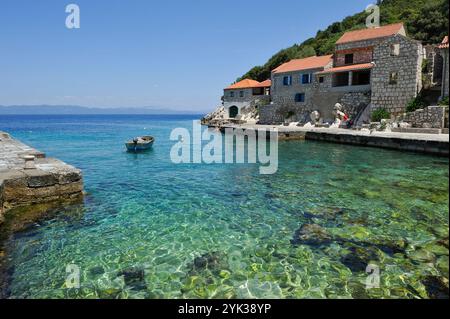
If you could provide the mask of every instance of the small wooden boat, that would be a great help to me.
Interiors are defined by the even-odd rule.
[[[131,152],[135,152],[144,151],[149,149],[153,146],[154,138],[151,136],[140,136],[142,137],[137,137],[130,141],[125,144],[128,151]]]

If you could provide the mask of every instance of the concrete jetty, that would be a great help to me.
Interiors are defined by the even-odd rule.
[[[247,130],[258,130],[259,128],[269,130],[278,129],[278,136],[280,140],[312,140],[354,145],[367,146],[408,151],[423,153],[441,156],[449,156],[449,134],[412,133],[364,130],[358,130],[335,128],[302,127],[294,126],[261,125],[257,124],[224,124],[219,126],[210,126],[218,128],[223,131],[227,128],[235,128]]]
[[[14,139],[8,134],[0,131],[0,224],[3,222],[6,212],[12,209],[20,207],[26,207],[37,204],[64,202],[81,198],[83,193],[83,183],[82,174],[80,170],[57,159],[51,158],[47,158],[45,154],[24,144],[19,141]]]

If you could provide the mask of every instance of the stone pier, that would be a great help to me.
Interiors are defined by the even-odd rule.
[[[241,125],[231,124],[227,124],[218,127],[223,133],[226,128],[231,128],[247,130],[251,130],[266,129],[266,136],[268,131],[277,130],[279,140],[310,140],[334,143],[356,145],[382,148],[422,153],[439,156],[449,156],[449,134],[432,134],[420,132],[414,133],[394,132],[344,129],[338,128],[324,128],[288,126],[267,125],[245,124]]]
[[[6,133],[0,131],[0,225],[3,221],[8,211],[16,208],[44,204],[54,204],[81,199],[83,191],[83,181],[81,171],[57,159],[51,158],[47,158],[44,153],[38,151],[12,138]]]

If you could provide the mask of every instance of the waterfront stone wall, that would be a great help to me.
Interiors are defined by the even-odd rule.
[[[321,115],[323,120],[330,123],[334,121],[333,109],[335,104],[339,102],[343,107],[343,111],[351,117],[349,118],[354,118],[358,113],[361,110],[370,104],[370,99],[371,95],[370,91],[358,92],[338,92],[327,91],[325,95],[320,89],[311,92],[311,105],[298,106],[292,103],[269,104],[261,107],[259,111],[259,124],[280,124],[288,119],[293,122],[299,122],[302,124],[306,123],[310,121],[310,115],[312,111],[317,110]],[[291,114],[293,115],[289,118],[287,117]]]
[[[406,113],[403,117],[403,121],[411,124],[412,128],[444,128],[445,124],[444,119],[445,121],[445,113],[448,112],[448,107],[436,106],[429,106],[428,108],[416,110],[415,112]]]
[[[353,130],[334,128],[325,128],[286,126],[282,126],[277,128],[278,135],[281,140],[316,140],[328,142],[384,148],[391,149],[418,152],[442,156],[448,156],[449,152],[449,141],[448,134],[432,134],[426,133],[418,134],[414,134],[394,132],[369,132],[369,130]],[[259,128],[263,128],[271,130],[272,126],[246,125],[226,125],[220,128],[222,132],[227,128],[241,128],[247,130],[256,130]]]
[[[372,70],[372,76],[371,80],[372,88],[372,94],[371,101],[374,109],[384,108],[393,115],[398,115],[404,113],[407,103],[416,97],[422,86],[421,78],[422,74],[423,49],[420,43],[401,35],[396,35],[385,40],[374,48],[374,60],[375,66]],[[392,55],[392,49],[394,45],[399,45],[399,55]]]
[[[381,136],[343,133],[337,134],[334,132],[319,132],[311,131],[305,133],[305,139],[310,140],[323,141],[335,143],[365,146],[382,148],[399,150],[423,153],[447,157],[449,154],[449,144],[448,140],[435,140],[417,139],[413,137],[409,138],[401,137],[399,135],[389,136]],[[400,135],[405,133],[396,133]]]

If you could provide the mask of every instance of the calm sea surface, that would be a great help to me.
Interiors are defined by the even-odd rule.
[[[313,142],[279,142],[279,169],[275,175],[260,175],[258,164],[218,165],[172,164],[168,153],[175,142],[168,140],[171,130],[177,127],[192,128],[193,116],[0,116],[0,128],[26,143],[83,170],[86,194],[84,203],[60,209],[54,217],[37,223],[25,231],[14,235],[6,244],[10,276],[9,289],[11,298],[253,298],[402,298],[429,297],[438,294],[442,278],[448,278],[448,185],[449,159],[387,150]],[[143,154],[128,154],[123,143],[132,136],[151,134],[156,138],[153,150]],[[65,289],[66,267],[75,263],[81,271],[80,289]],[[367,263],[377,266],[380,273],[380,288],[366,289]],[[303,229],[303,234],[314,228],[318,234],[309,242],[298,241],[301,225],[319,225]]]

